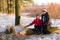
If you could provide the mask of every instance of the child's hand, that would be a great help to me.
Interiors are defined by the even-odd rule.
[[[27,27],[28,26],[24,26],[25,30]]]

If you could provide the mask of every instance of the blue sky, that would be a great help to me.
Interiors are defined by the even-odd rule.
[[[42,5],[40,4],[45,4],[45,5],[49,3],[56,3],[60,4],[60,0],[33,0],[35,4]]]

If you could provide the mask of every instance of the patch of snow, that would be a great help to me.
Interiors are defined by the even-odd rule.
[[[7,25],[15,25],[15,16],[11,16],[7,14],[0,14],[0,28],[1,28],[0,32],[2,29],[5,30]],[[23,16],[21,16],[21,24],[25,26],[26,25],[30,24],[35,18]],[[59,27],[60,25],[60,19],[51,19],[51,24],[52,22],[51,26],[54,27]],[[15,28],[17,31],[21,29],[22,28],[16,28],[15,26]],[[34,28],[34,25],[31,26],[27,28]]]

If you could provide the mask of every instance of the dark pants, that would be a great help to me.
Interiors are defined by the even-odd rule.
[[[50,34],[50,30],[49,32],[48,29],[47,25],[43,25],[43,34]]]
[[[43,30],[42,31],[42,26],[35,26],[34,33],[37,34],[42,34]]]

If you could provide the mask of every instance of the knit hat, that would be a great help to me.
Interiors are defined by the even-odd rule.
[[[45,9],[43,9],[42,12],[47,12],[47,10]]]

